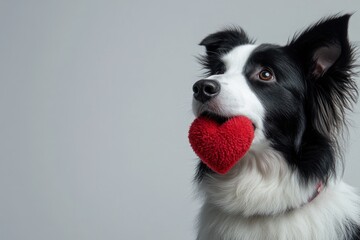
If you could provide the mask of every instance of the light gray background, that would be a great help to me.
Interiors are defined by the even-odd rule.
[[[194,223],[199,204],[193,197],[192,178],[196,161],[187,141],[187,129],[192,120],[191,107],[191,86],[202,74],[194,57],[204,50],[196,44],[206,35],[230,24],[239,24],[260,42],[285,43],[292,34],[324,16],[339,12],[357,12],[360,8],[360,1],[316,1],[312,0],[292,1],[190,1],[186,2],[156,1],[30,1],[0,0],[0,238],[7,240],[35,240],[64,239],[68,240],[123,239],[177,240],[194,239]],[[360,114],[358,105],[352,120],[350,144],[347,153],[347,168],[344,179],[360,188],[360,139]],[[360,41],[360,13],[356,13],[350,21],[350,39]]]

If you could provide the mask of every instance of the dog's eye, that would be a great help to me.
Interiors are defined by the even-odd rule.
[[[274,75],[271,69],[267,68],[265,68],[261,70],[258,75],[259,79],[263,81],[269,81],[273,79],[274,79]]]

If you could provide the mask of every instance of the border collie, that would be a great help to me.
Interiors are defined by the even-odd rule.
[[[221,123],[234,116],[245,116],[252,121],[254,128],[254,139],[248,152],[225,174],[217,174],[200,160],[195,178],[203,201],[198,220],[198,240],[293,240],[353,240],[360,239],[360,199],[355,190],[341,180],[343,169],[341,146],[343,131],[346,126],[346,113],[357,100],[357,87],[354,81],[355,54],[354,47],[349,43],[347,31],[350,15],[336,15],[321,20],[297,35],[284,46],[269,44],[256,44],[241,28],[233,27],[211,34],[201,41],[200,45],[206,47],[206,54],[198,58],[206,71],[205,78],[195,83],[196,93],[193,100],[193,111],[196,117],[205,115]]]

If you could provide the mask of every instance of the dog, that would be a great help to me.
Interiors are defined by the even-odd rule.
[[[221,124],[236,116],[245,116],[252,121],[254,129],[254,138],[249,149],[243,157],[225,174],[217,174],[203,162],[199,161],[195,176],[196,185],[202,200],[202,205],[198,218],[197,240],[353,240],[360,239],[360,199],[355,189],[341,180],[343,171],[342,142],[346,128],[346,114],[357,100],[358,91],[355,80],[355,49],[348,39],[348,24],[351,14],[337,15],[324,18],[297,34],[284,46],[272,44],[257,44],[239,27],[230,27],[209,35],[199,43],[206,48],[206,53],[198,58],[206,72],[204,78],[195,82],[192,108],[196,117],[205,116]]]

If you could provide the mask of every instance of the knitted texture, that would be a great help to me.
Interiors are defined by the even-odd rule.
[[[221,124],[211,119],[202,116],[195,119],[193,123],[191,124],[188,137],[193,150],[208,167],[217,173],[224,174],[228,172],[246,153],[250,147],[254,137],[254,129],[252,123],[248,118],[241,116],[234,117]]]

